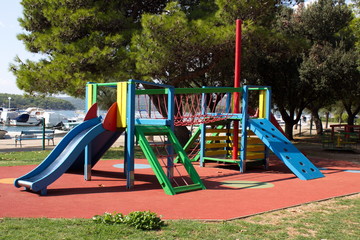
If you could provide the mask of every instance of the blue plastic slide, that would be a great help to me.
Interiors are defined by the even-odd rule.
[[[324,176],[310,161],[269,121],[265,119],[249,119],[249,127],[279,159],[283,161],[288,168],[299,178],[303,180],[307,180],[319,178],[324,177]]]
[[[125,130],[125,129],[118,128],[116,132],[110,131],[105,131],[100,134],[93,139],[89,145],[90,145],[91,167],[92,168],[100,159],[105,153],[115,142],[121,135]],[[83,151],[67,171],[68,172],[76,172],[83,173],[84,171],[84,162],[85,156],[84,151]]]
[[[40,191],[41,195],[45,195],[47,186],[51,184],[70,168],[79,158],[80,155],[83,154],[85,147],[100,135],[108,131],[103,128],[101,117],[96,117],[82,123],[70,131],[53,150],[42,163],[30,172],[23,176],[18,178],[14,182],[15,187],[25,187],[25,189],[36,192]]]

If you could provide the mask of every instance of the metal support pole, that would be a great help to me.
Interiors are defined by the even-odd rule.
[[[45,118],[43,118],[41,119],[42,125],[42,150],[45,150]]]
[[[126,131],[125,146],[126,151],[124,168],[127,181],[127,188],[130,189],[134,187],[134,165],[135,167],[134,158],[134,153],[135,137],[134,139],[135,131],[135,84],[133,80],[130,80],[128,84],[127,101],[128,106],[127,107],[127,114],[126,112],[127,117],[126,121],[127,121]]]

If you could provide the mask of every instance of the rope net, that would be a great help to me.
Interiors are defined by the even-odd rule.
[[[176,94],[174,101],[174,126],[186,126],[195,125],[203,123],[207,124],[218,121],[230,118],[233,114],[227,113],[227,109],[226,104],[228,96],[222,93],[218,94],[214,93],[207,94],[203,97],[201,93],[194,94]],[[156,95],[137,95],[136,104],[136,112],[135,117],[145,119],[167,119],[168,115],[168,96],[165,94],[160,94]]]

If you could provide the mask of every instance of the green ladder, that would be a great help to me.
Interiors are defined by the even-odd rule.
[[[187,155],[181,146],[178,140],[173,132],[170,127],[166,126],[147,126],[140,125],[135,127],[135,131],[137,139],[139,144],[150,164],[160,184],[164,190],[166,194],[173,195],[183,192],[197,190],[206,189],[201,179],[191,162]],[[172,186],[170,179],[164,171],[146,136],[155,136],[160,135],[167,136],[167,138],[173,148],[174,152],[178,155],[178,161],[183,165],[192,181],[192,184],[185,185],[181,186]]]

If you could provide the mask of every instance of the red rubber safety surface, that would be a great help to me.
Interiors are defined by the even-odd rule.
[[[119,212],[125,214],[134,211],[142,211],[149,210],[161,215],[163,219],[192,219],[215,220],[230,219],[293,206],[301,204],[360,192],[360,165],[343,161],[335,161],[316,159],[310,159],[317,167],[326,168],[326,170],[320,170],[325,174],[324,178],[306,181],[297,178],[278,160],[271,160],[270,170],[265,171],[260,168],[250,169],[241,175],[237,169],[211,163],[204,167],[200,167],[195,163],[195,167],[207,188],[206,190],[187,192],[171,196],[164,193],[151,169],[135,169],[135,187],[132,191],[126,189],[126,181],[121,169],[112,166],[123,162],[116,160],[102,160],[94,168],[92,172],[92,181],[83,181],[83,175],[71,174],[65,174],[48,187],[48,196],[42,196],[13,187],[12,180],[32,170],[35,166],[0,167],[0,217],[37,217],[60,218],[89,218],[105,212]],[[258,182],[259,184],[268,183],[270,187],[260,188],[242,188],[237,185],[223,185],[222,182],[239,181],[247,181]],[[146,159],[136,160],[136,164],[148,164]]]

